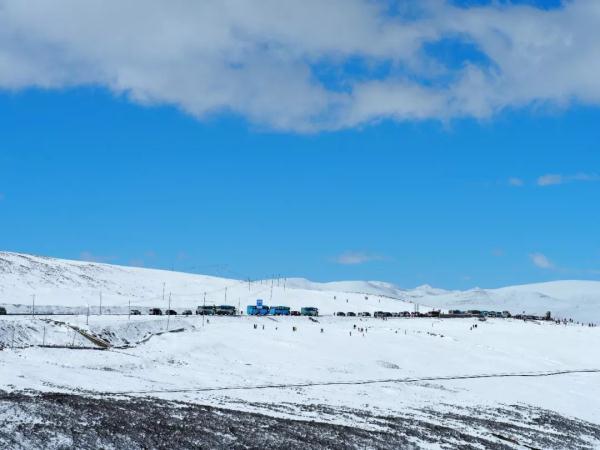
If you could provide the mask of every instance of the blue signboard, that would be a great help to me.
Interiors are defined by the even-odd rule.
[[[263,305],[263,300],[261,299],[257,299],[256,302],[256,306],[258,307],[262,307]]]

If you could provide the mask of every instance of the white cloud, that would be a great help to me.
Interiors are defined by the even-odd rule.
[[[554,268],[554,265],[547,256],[541,253],[537,252],[536,252],[529,255],[534,265],[540,268],[546,269],[550,269]]]
[[[350,127],[386,118],[395,120],[450,119],[463,116],[486,118],[505,108],[548,104],[565,106],[574,101],[600,105],[600,2],[593,0],[573,0],[554,10],[498,3],[475,7],[457,7],[444,0],[425,0],[413,3],[419,10],[407,16],[387,14],[387,0],[309,0],[285,2],[278,0],[179,0],[167,3],[157,0],[28,0],[0,0],[0,89],[16,90],[30,87],[57,88],[87,85],[103,86],[140,104],[171,104],[200,119],[219,111],[230,111],[260,125],[278,129],[305,131]],[[427,50],[428,45],[450,37],[472,45],[485,57],[480,61],[465,61],[457,67],[447,65],[440,56]],[[357,78],[344,69],[350,61],[361,61],[369,68]],[[319,78],[317,68],[324,68],[335,77],[332,85]]]
[[[117,257],[115,256],[102,256],[91,253],[93,252],[87,251],[82,251],[80,254],[80,260],[88,262],[104,263],[108,263],[117,259]]]
[[[355,265],[362,264],[373,261],[380,261],[386,259],[380,255],[362,252],[347,251],[334,258],[334,262],[344,265]]]
[[[585,181],[589,182],[594,181],[600,181],[600,177],[596,174],[578,173],[574,175],[548,174],[541,176],[537,179],[537,184],[540,186],[546,186],[555,185],[573,182],[578,181]]]
[[[510,186],[519,187],[523,186],[524,185],[524,181],[520,178],[512,177],[508,179],[508,183]]]
[[[145,266],[145,262],[143,259],[139,258],[134,258],[129,261],[129,265],[133,267],[143,267]]]
[[[540,186],[547,186],[552,185],[561,184],[565,181],[564,180],[563,176],[559,174],[549,174],[541,176],[537,179],[537,184]]]

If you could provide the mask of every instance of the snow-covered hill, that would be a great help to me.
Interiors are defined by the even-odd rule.
[[[449,291],[425,285],[409,290],[399,288],[393,284],[375,281],[348,281],[319,283],[299,278],[275,280],[238,280],[160,270],[56,259],[8,252],[0,252],[0,304],[5,304],[9,310],[25,312],[31,306],[34,294],[37,307],[65,307],[86,309],[89,304],[93,312],[100,307],[100,296],[105,311],[122,309],[130,305],[143,308],[157,306],[166,308],[170,295],[173,308],[192,308],[204,302],[205,292],[207,304],[229,303],[244,306],[260,298],[271,304],[282,304],[297,308],[310,305],[319,307],[324,315],[338,311],[373,311],[378,309],[393,311],[413,310],[415,303],[420,305],[421,312],[430,308],[453,309],[480,309],[541,314],[551,310],[555,317],[567,317],[586,322],[600,322],[600,281],[559,281],[508,287],[497,289],[473,289],[465,291]]]
[[[191,404],[264,415],[254,417],[262,432],[239,432],[239,421],[229,419],[217,434],[231,440],[221,447],[231,447],[232,433],[246,436],[263,435],[263,425],[269,419],[291,427],[298,440],[308,439],[300,423],[332,426],[326,434],[349,448],[597,448],[600,445],[600,327],[498,318],[481,322],[475,318],[254,317],[142,316],[108,315],[36,316],[0,315],[0,448],[83,447],[78,433],[73,433],[72,417],[86,426],[85,437],[98,446],[98,433],[146,442],[133,435],[134,428],[100,424],[97,404],[87,407],[91,397],[108,407],[124,395],[128,408],[119,408],[119,422],[131,423],[132,415],[161,428],[180,413],[158,419],[147,419],[148,405],[155,401],[157,410],[182,405],[181,411],[189,411]],[[94,315],[101,292],[105,312],[125,312],[131,301],[131,307],[167,306],[170,296],[173,309],[191,308],[203,302],[245,305],[261,298],[272,304],[314,305],[326,316],[336,311],[413,310],[414,302],[426,307],[524,310],[539,314],[547,309],[587,321],[599,320],[598,282],[567,281],[486,290],[448,291],[425,286],[406,291],[386,282],[347,281],[350,282],[317,283],[302,279],[243,281],[149,269],[43,258],[12,253],[0,253],[0,302],[10,311],[28,312],[35,294],[38,313],[76,308],[83,312],[90,303]],[[23,433],[29,423],[45,423],[60,445],[43,442],[47,435],[37,432]],[[62,405],[40,409],[40,401],[29,401],[21,396],[51,393]],[[347,446],[349,429],[363,437],[363,442]],[[143,415],[131,409],[131,402],[144,400]],[[196,430],[195,421],[176,427],[180,430]],[[254,441],[247,446],[271,448]],[[277,426],[277,439],[281,437],[281,426]],[[54,418],[70,418],[62,423]]]

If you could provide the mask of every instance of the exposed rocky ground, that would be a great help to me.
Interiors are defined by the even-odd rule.
[[[328,448],[418,449],[437,445],[451,449],[506,449],[523,448],[558,449],[587,449],[600,448],[600,426],[574,419],[567,418],[546,410],[516,406],[487,410],[454,409],[447,413],[423,410],[399,416],[375,415],[355,410],[336,410],[322,405],[294,406],[317,413],[323,418],[323,422],[293,420],[266,415],[148,398],[94,398],[75,395],[44,393],[0,393],[0,448],[15,449],[106,449],[281,448],[321,449]],[[327,419],[347,417],[360,426],[343,426]],[[274,406],[274,411],[282,406]]]

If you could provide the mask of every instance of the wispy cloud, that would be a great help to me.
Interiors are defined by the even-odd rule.
[[[523,179],[515,177],[512,177],[508,179],[508,182],[509,186],[518,187],[520,187],[524,185],[524,183]]]
[[[557,185],[574,182],[585,182],[600,181],[600,176],[596,174],[593,174],[581,172],[573,175],[552,174],[548,174],[538,177],[537,181],[537,185],[545,187],[546,186]]]
[[[338,264],[345,265],[355,265],[362,264],[373,261],[379,261],[387,259],[382,255],[365,252],[348,251],[341,254],[334,258],[334,262]]]
[[[552,262],[547,256],[542,253],[538,252],[534,252],[529,255],[532,262],[535,266],[541,268],[546,269],[550,269],[554,268],[554,264]]]
[[[88,251],[81,251],[79,259],[87,262],[108,263],[116,260],[118,258],[115,256],[105,256],[93,254],[92,252]]]

